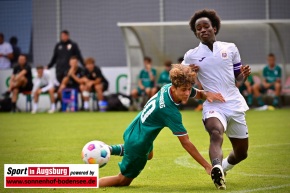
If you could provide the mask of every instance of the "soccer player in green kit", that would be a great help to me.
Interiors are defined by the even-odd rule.
[[[164,85],[159,92],[149,99],[144,108],[131,123],[126,130],[123,136],[124,140],[124,145],[116,145],[110,146],[112,156],[113,155],[123,155],[123,158],[119,165],[121,173],[115,176],[105,177],[101,178],[99,182],[99,187],[114,186],[129,186],[135,177],[136,178],[145,166],[148,160],[152,159],[153,155],[153,142],[159,133],[164,127],[168,127],[179,140],[184,149],[203,167],[209,175],[212,167],[201,155],[189,139],[187,132],[182,123],[181,115],[178,109],[178,105],[182,102],[187,102],[190,96],[201,99],[205,99],[211,102],[215,100],[224,102],[224,98],[218,93],[207,92],[193,88],[194,81],[196,77],[196,73],[188,66],[180,64],[175,64],[170,72],[171,84]]]

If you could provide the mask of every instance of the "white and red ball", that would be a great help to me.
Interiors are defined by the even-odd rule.
[[[110,158],[110,150],[108,146],[108,145],[101,141],[94,140],[89,142],[83,147],[82,152],[82,157],[83,161],[87,164],[99,164],[99,166],[100,168],[106,165],[108,162]]]

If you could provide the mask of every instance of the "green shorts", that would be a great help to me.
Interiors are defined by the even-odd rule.
[[[125,146],[125,152],[123,158],[121,162],[119,162],[119,166],[120,168],[121,174],[128,178],[136,178],[144,168],[147,162],[149,153],[153,150],[153,146],[151,146],[147,154],[143,155],[145,156],[139,155],[131,151],[130,152],[130,148],[126,150],[126,144]]]

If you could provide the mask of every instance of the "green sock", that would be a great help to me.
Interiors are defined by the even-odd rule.
[[[258,98],[257,96],[257,101],[259,106],[263,106],[264,104],[264,103],[261,96],[259,96]]]
[[[277,96],[275,96],[273,101],[273,105],[276,106],[278,106],[279,102],[279,97]]]
[[[251,94],[249,94],[247,98],[247,102],[249,106],[251,106],[253,102],[253,95]]]
[[[124,152],[124,145],[122,144],[118,144],[120,145],[111,145],[110,147],[111,151],[111,155],[116,155],[123,156]]]

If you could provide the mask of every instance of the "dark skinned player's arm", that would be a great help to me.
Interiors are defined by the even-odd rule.
[[[197,92],[195,97],[193,97],[197,99],[208,100],[210,102],[216,101],[225,102],[224,98],[223,97],[220,93],[215,93],[209,92],[202,90],[201,90],[194,88],[196,91]]]

